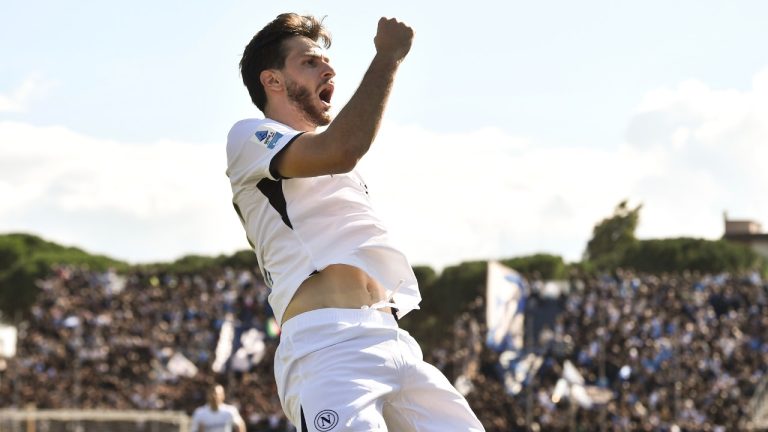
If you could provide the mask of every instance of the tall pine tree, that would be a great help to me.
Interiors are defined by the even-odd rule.
[[[595,225],[592,237],[589,241],[585,253],[585,259],[591,261],[600,269],[608,269],[613,268],[619,264],[626,250],[636,242],[635,231],[639,222],[639,215],[642,204],[634,208],[629,208],[626,199],[615,207],[614,214]]]

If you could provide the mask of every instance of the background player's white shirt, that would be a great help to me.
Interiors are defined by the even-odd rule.
[[[268,298],[277,319],[281,323],[284,311],[300,284],[313,273],[333,264],[346,264],[355,266],[365,271],[385,288],[389,297],[398,288],[394,299],[400,317],[417,307],[421,299],[416,279],[406,256],[391,244],[387,231],[371,206],[367,186],[357,172],[307,178],[279,179],[277,173],[271,170],[271,162],[276,154],[302,133],[270,119],[247,119],[236,123],[229,132],[227,148],[228,164],[227,174],[230,179],[233,193],[233,202],[256,254],[265,281],[272,290]]]
[[[197,432],[201,431],[208,432],[232,432],[236,419],[240,419],[240,415],[236,407],[226,404],[221,404],[216,411],[211,410],[209,405],[202,406],[196,409],[193,415],[192,420],[191,432]]]

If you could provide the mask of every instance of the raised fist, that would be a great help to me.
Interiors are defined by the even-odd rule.
[[[393,60],[398,61],[402,60],[408,53],[411,47],[414,33],[410,27],[394,18],[389,19],[382,17],[378,23],[377,33],[374,39],[374,43],[377,51],[380,55],[390,56]]]

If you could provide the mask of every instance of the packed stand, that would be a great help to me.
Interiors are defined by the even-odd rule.
[[[768,370],[768,285],[757,278],[697,275],[638,275],[622,272],[597,279],[573,279],[570,290],[557,299],[560,314],[527,345],[542,361],[520,392],[510,396],[499,361],[500,354],[486,348],[483,298],[476,299],[447,329],[449,336],[425,351],[426,360],[437,366],[459,387],[489,432],[523,430],[687,430],[724,431],[744,427],[749,403]],[[251,271],[223,269],[192,275],[156,274],[135,272],[124,277],[61,266],[54,276],[40,283],[41,292],[26,325],[20,329],[18,353],[0,374],[0,406],[49,408],[171,410],[190,412],[205,402],[205,387],[215,380],[226,385],[228,402],[238,406],[250,432],[293,431],[281,411],[272,371],[277,338],[272,313],[266,301],[267,288]],[[588,383],[610,396],[585,409],[569,399],[553,400],[553,392],[569,360]],[[239,356],[236,342],[231,361],[219,373],[211,372],[216,360],[220,336],[228,325],[234,330],[233,341],[246,341],[246,335],[257,342]],[[529,295],[529,318],[536,314],[537,293],[534,288]]]
[[[250,431],[285,431],[288,427],[277,398],[272,369],[272,359],[277,342],[270,328],[271,310],[266,302],[267,290],[262,281],[249,271],[223,270],[194,275],[148,274],[135,272],[125,277],[62,266],[55,271],[55,275],[41,282],[39,295],[28,322],[19,328],[18,354],[7,362],[5,370],[0,373],[0,406],[23,408],[31,405],[39,409],[55,409],[180,410],[189,413],[204,403],[206,387],[214,381],[224,382],[229,402],[239,407]],[[261,361],[237,368],[229,367],[216,374],[212,370],[218,340],[227,319],[231,320],[237,336],[250,328],[263,337],[262,352],[257,356]]]
[[[558,299],[561,309],[553,327],[539,332],[538,339],[529,345],[529,351],[541,355],[541,366],[521,392],[511,397],[504,382],[498,354],[488,349],[477,352],[469,343],[457,348],[455,340],[467,340],[468,328],[477,327],[485,334],[482,299],[454,326],[454,342],[449,339],[429,354],[431,361],[442,367],[449,377],[471,376],[472,386],[467,398],[489,431],[535,430],[708,431],[740,430],[748,427],[750,402],[761,384],[768,382],[768,286],[755,275],[745,277],[686,275],[635,275],[628,272],[597,279],[572,281],[570,293]],[[565,361],[571,361],[590,388],[600,390],[592,395],[592,406],[588,409],[566,398],[556,404],[553,397],[558,380],[563,377]],[[537,293],[530,294],[528,320],[536,311]]]

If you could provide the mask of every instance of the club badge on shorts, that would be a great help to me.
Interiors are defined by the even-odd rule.
[[[314,425],[317,430],[323,432],[329,431],[334,428],[337,424],[339,419],[338,415],[335,411],[331,410],[323,410],[317,414],[314,420]]]

